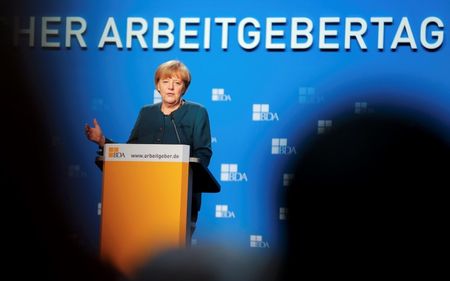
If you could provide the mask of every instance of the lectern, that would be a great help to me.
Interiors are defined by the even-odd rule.
[[[191,194],[196,188],[196,192],[216,192],[220,191],[220,186],[207,169],[195,161],[189,162],[189,145],[118,144],[106,144],[104,149],[102,200],[100,238],[100,254],[103,259],[110,263],[127,276],[132,276],[136,270],[155,255],[164,250],[171,248],[188,246]]]

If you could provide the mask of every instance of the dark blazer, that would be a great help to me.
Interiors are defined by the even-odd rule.
[[[212,155],[210,126],[208,114],[205,108],[199,104],[185,101],[184,104],[170,115],[164,115],[161,110],[161,103],[144,106],[140,111],[133,129],[127,142],[128,143],[159,144],[183,144],[190,145],[190,156],[199,158],[202,164],[207,167],[208,166]],[[177,130],[173,127],[176,126]]]

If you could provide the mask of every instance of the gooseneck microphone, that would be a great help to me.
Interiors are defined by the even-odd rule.
[[[175,131],[177,138],[179,144],[181,144],[181,142],[177,128],[173,117],[173,114],[170,114],[171,121],[175,130]]]

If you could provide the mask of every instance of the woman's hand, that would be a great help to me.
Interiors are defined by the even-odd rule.
[[[93,127],[90,127],[89,124],[85,124],[85,132],[86,136],[88,139],[89,140],[96,143],[100,146],[103,147],[105,143],[105,138],[103,134],[102,130],[99,124],[95,118],[93,120]]]

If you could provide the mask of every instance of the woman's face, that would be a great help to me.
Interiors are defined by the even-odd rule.
[[[179,103],[182,96],[184,92],[184,83],[180,78],[176,76],[171,76],[173,77],[167,77],[160,79],[158,83],[157,88],[162,98],[162,102],[167,105],[175,105]]]

